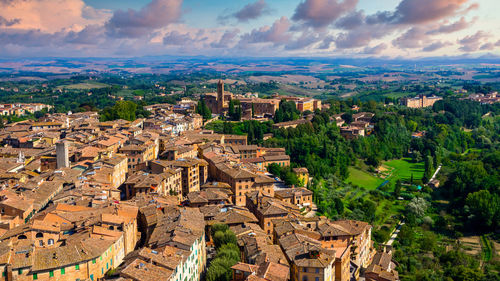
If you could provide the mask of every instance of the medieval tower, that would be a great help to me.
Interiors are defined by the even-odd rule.
[[[224,97],[224,82],[221,80],[219,80],[217,88],[217,108],[218,114],[222,114],[224,109],[224,102],[225,104]]]

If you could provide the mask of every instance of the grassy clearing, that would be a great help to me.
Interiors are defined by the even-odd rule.
[[[349,167],[349,176],[346,181],[346,183],[348,183],[362,187],[366,188],[368,190],[375,190],[384,180],[375,176],[374,176],[367,172],[361,170],[354,167]]]
[[[93,82],[85,82],[81,83],[68,85],[59,86],[59,88],[62,88],[72,90],[86,90],[104,88],[110,86],[108,85],[103,83]]]
[[[410,181],[413,174],[413,180],[421,180],[423,177],[425,168],[424,167],[424,163],[422,162],[417,163],[413,163],[410,158],[402,158],[404,159],[392,160],[384,163],[385,166],[392,170],[392,172],[388,179],[393,183],[394,183],[399,179],[403,181]]]

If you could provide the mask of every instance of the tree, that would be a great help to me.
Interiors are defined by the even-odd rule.
[[[276,123],[291,121],[296,120],[300,118],[300,113],[297,109],[295,103],[296,102],[290,101],[282,100],[279,105],[279,109],[276,110],[274,120],[275,124]]]
[[[475,192],[484,189],[493,188],[492,184],[486,180],[488,178],[488,173],[485,169],[483,163],[479,161],[467,161],[458,163],[457,167],[446,182],[444,186],[448,196],[456,202],[460,207],[469,193]]]
[[[216,249],[220,248],[222,245],[231,243],[236,244],[236,237],[232,231],[231,230],[227,230],[225,231],[216,231],[213,237],[214,243],[216,247]]]
[[[229,105],[228,114],[231,119],[235,121],[240,121],[242,116],[242,112],[241,103],[239,100],[231,100],[229,103]]]
[[[407,123],[407,127],[410,132],[415,132],[418,126],[417,122],[413,121],[414,120],[409,120]]]
[[[431,178],[434,172],[434,169],[433,160],[432,156],[429,155],[425,157],[424,167],[425,167],[423,179],[424,183],[428,182]]]
[[[495,194],[491,194],[488,190],[480,190],[480,191],[469,194],[466,199],[466,205],[471,215],[472,220],[476,226],[487,229],[492,228],[499,225],[498,222],[500,214],[500,200],[499,196]]]
[[[396,199],[400,197],[402,188],[402,183],[400,179],[398,179],[395,185],[394,194],[393,192],[395,199],[396,197]]]
[[[414,197],[408,204],[406,208],[406,211],[407,215],[411,216],[415,216],[417,218],[422,218],[425,214],[426,211],[428,207],[428,202],[424,199],[420,197]]]
[[[210,227],[211,232],[211,236],[214,236],[215,233],[219,231],[224,232],[228,230],[229,229],[228,225],[224,224],[215,224]]]
[[[196,108],[196,113],[200,114],[203,118],[205,120],[211,119],[211,117],[212,113],[210,109],[206,104],[204,98],[202,97],[198,102],[198,104]]]
[[[136,112],[138,108],[137,104],[131,101],[117,101],[113,107],[107,107],[100,113],[100,117],[101,121],[110,121],[120,119],[122,119],[130,121],[134,121],[136,118]]]
[[[237,243],[237,239],[234,233],[230,230],[228,226],[224,224],[216,224],[211,227],[211,231],[216,247],[217,253],[215,257],[211,262],[209,268],[207,269],[206,280],[209,281],[230,281],[232,278],[232,272],[231,267],[240,261],[240,252]]]
[[[437,243],[437,237],[435,233],[429,231],[425,231],[423,234],[423,235],[419,242],[420,242],[420,248],[425,251],[431,251],[436,247]]]
[[[422,157],[420,151],[414,151],[412,154],[412,161],[415,163],[421,162],[422,161]]]
[[[235,111],[234,100],[230,100],[228,110],[228,114],[231,118],[235,113]]]
[[[348,124],[350,124],[353,120],[352,114],[350,113],[346,113],[342,114],[341,118]]]
[[[271,164],[267,166],[267,171],[272,174],[276,176],[276,177],[280,177],[281,169],[281,168],[278,164],[274,163],[271,163]]]
[[[223,134],[233,134],[233,126],[231,122],[224,122],[223,125]]]

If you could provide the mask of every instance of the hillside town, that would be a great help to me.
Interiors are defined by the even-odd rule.
[[[267,171],[269,165],[290,166],[290,157],[284,148],[272,148],[249,144],[246,136],[221,134],[205,129],[203,118],[194,111],[193,101],[184,99],[176,105],[158,104],[145,107],[152,114],[147,118],[140,118],[133,121],[120,120],[101,122],[97,112],[67,113],[48,113],[42,118],[6,124],[0,132],[2,163],[0,170],[0,269],[4,280],[204,280],[207,268],[214,256],[214,230],[225,226],[235,235],[241,261],[231,267],[233,280],[306,281],[399,280],[390,246],[375,248],[372,241],[372,226],[366,222],[351,220],[332,220],[316,215],[312,192],[307,189],[309,176],[307,168],[294,168],[293,172],[300,178],[304,186],[283,186],[282,182]],[[353,122],[341,131],[346,138],[369,133],[373,114],[362,112],[353,115]],[[273,115],[280,99],[261,100],[249,97],[249,109],[256,108],[259,115]],[[219,93],[211,104],[218,114],[224,114],[226,106],[223,84],[219,86]],[[299,111],[319,109],[320,101],[295,99]],[[296,126],[307,119],[300,119],[288,124],[274,124],[279,127]],[[342,118],[334,118],[330,121],[342,125]]]

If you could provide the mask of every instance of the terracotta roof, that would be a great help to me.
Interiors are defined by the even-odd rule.
[[[124,269],[122,270],[121,274],[123,277],[127,277],[137,281],[149,281],[168,280],[174,271],[168,269],[145,262],[140,259],[136,259],[131,263]]]
[[[214,217],[213,220],[208,222],[210,224],[222,223],[230,225],[235,224],[248,223],[252,222],[257,223],[258,221],[254,214],[253,214],[249,211],[242,208],[231,208],[224,212],[221,212]]]

